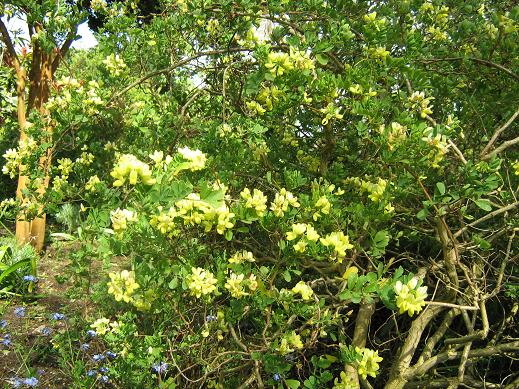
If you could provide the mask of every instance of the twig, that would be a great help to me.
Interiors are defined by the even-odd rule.
[[[462,234],[469,228],[473,227],[487,220],[506,212],[518,207],[519,207],[519,201],[513,203],[498,209],[489,213],[477,220],[466,225],[455,233],[452,235],[456,238],[460,236]]]
[[[519,106],[518,108],[514,114],[510,117],[508,121],[499,128],[495,130],[495,131],[492,137],[487,144],[483,149],[480,154],[483,157],[488,154],[488,153],[490,149],[497,139],[501,134],[504,131],[508,128],[519,115]]]

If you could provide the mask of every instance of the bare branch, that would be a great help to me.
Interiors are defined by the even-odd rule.
[[[458,351],[450,350],[432,357],[420,365],[407,370],[404,374],[407,379],[408,380],[413,377],[422,375],[428,372],[432,368],[441,363],[451,360],[457,359],[462,357],[464,351]],[[468,354],[468,358],[477,358],[493,356],[509,351],[515,351],[519,350],[519,341],[516,341],[508,343],[502,344],[495,346],[491,346],[481,349],[471,350]]]
[[[519,144],[519,136],[515,138],[504,142],[502,144],[490,153],[482,157],[483,160],[487,160],[496,155],[500,153],[508,148],[517,144]]]
[[[519,81],[519,75],[516,74],[502,65],[486,60],[477,58],[469,57],[447,57],[445,58],[435,58],[419,60],[419,62],[426,64],[431,63],[439,62],[456,61],[460,61],[467,60],[482,64],[488,67],[491,67],[502,71],[506,73],[515,79]]]
[[[504,131],[510,126],[519,115],[519,106],[515,113],[511,116],[507,122],[497,129],[495,131],[491,139],[490,140],[481,152],[480,155],[483,157],[487,155],[490,149],[497,139],[501,134]]]
[[[58,50],[57,54],[52,63],[52,74],[54,74],[58,67],[61,61],[66,55],[72,44],[76,38],[77,30],[77,26],[75,26],[75,28],[68,33],[66,38],[62,45]]]
[[[0,20],[0,30],[2,38],[2,40],[5,44],[12,60],[16,71],[18,73],[20,69],[20,62],[7,28],[1,19]]]
[[[515,208],[519,207],[519,201],[516,202],[508,205],[491,212],[473,222],[466,225],[455,233],[454,232],[454,237],[456,238],[463,234],[467,229],[475,226],[494,217],[511,210]]]

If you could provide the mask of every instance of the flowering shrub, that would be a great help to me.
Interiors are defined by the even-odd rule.
[[[471,0],[461,5],[439,1],[362,2],[280,1],[267,2],[160,2],[161,10],[148,17],[137,16],[137,5],[95,1],[91,9],[106,19],[100,46],[87,54],[76,53],[69,66],[79,74],[57,76],[49,100],[27,128],[27,138],[10,146],[5,156],[5,176],[27,175],[27,187],[17,200],[2,200],[0,211],[9,210],[29,220],[69,202],[56,219],[76,219],[67,225],[78,248],[71,253],[75,275],[93,292],[100,311],[88,318],[91,332],[81,340],[93,354],[81,375],[100,383],[112,381],[124,387],[268,387],[287,388],[431,387],[512,383],[515,378],[492,367],[515,366],[508,356],[518,349],[514,317],[518,303],[513,291],[516,278],[518,169],[515,134],[516,103],[518,12],[499,1],[490,5]],[[93,261],[103,262],[108,274],[92,278]],[[94,350],[92,337],[115,355]],[[47,173],[40,161],[51,155]]]

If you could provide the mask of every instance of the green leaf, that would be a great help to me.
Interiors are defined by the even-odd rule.
[[[485,199],[479,199],[475,201],[475,203],[476,205],[483,210],[487,211],[491,211],[492,209],[492,207],[489,200]]]
[[[316,58],[319,63],[324,66],[325,65],[328,63],[328,58],[321,54],[316,54]]]
[[[9,275],[17,270],[22,267],[30,265],[32,259],[28,258],[15,263],[9,267],[0,274],[0,284],[2,283],[4,279],[8,277]]]
[[[444,195],[446,191],[446,188],[443,182],[438,182],[437,184],[436,182],[436,187],[441,195]]]
[[[286,382],[285,383],[289,388],[294,389],[295,389],[299,388],[300,384],[300,382],[296,380],[288,379],[284,381]]]

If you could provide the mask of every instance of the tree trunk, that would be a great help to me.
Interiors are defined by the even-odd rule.
[[[48,187],[50,180],[49,172],[51,163],[51,152],[50,148],[45,155],[40,158],[39,165],[43,172],[44,178],[39,188],[37,188],[38,208],[38,216],[30,222],[25,220],[25,215],[18,215],[16,226],[16,238],[19,243],[31,243],[35,248],[37,252],[43,250],[44,243],[46,220],[46,216],[44,212],[44,207],[41,201]],[[43,115],[47,114],[44,105],[48,100],[50,93],[50,86],[53,76],[53,56],[35,46],[33,54],[33,61],[30,74],[30,86],[28,106],[28,110],[34,109],[38,111]],[[22,70],[22,74],[18,74],[18,120],[20,128],[20,140],[24,140],[27,136],[25,131],[27,126],[25,100],[25,72]],[[27,187],[28,177],[20,173],[18,181],[17,193],[17,197],[22,203],[27,200],[24,199],[23,190]],[[46,126],[46,136],[50,142],[52,135],[52,126]],[[20,166],[20,171],[24,168]]]

